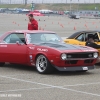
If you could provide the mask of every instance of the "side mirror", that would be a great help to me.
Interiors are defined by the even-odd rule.
[[[19,43],[19,41],[16,41],[16,44],[19,45],[24,45],[26,43]]]
[[[16,44],[20,45],[19,41],[16,41]]]

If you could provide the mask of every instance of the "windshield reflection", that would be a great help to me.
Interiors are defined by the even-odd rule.
[[[62,42],[62,40],[57,34],[53,33],[27,33],[26,36],[28,45],[29,44],[34,44],[47,43],[57,43]]]

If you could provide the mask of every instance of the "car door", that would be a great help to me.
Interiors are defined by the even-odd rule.
[[[100,43],[100,39],[99,34],[98,32],[87,32],[89,33],[85,33],[85,40],[86,42],[89,38],[89,34],[90,36],[93,35],[93,38],[96,44],[99,44]]]
[[[1,58],[0,56],[0,61],[5,62],[18,63],[22,64],[27,62],[27,53],[26,55],[27,49],[27,45],[24,43],[25,41],[24,33],[11,33],[11,34],[7,36],[3,39],[2,44],[0,44],[0,52]]]
[[[74,43],[74,45],[85,45],[85,33],[82,33],[76,37]]]
[[[96,32],[98,33],[95,33],[95,38],[97,41],[98,42],[94,42],[99,45],[100,45],[100,32]],[[98,49],[99,53],[99,57],[100,55],[100,49]]]
[[[98,38],[99,38],[98,44],[100,44],[100,32],[96,33],[98,34]]]

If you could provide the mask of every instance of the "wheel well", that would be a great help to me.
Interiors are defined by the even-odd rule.
[[[44,55],[46,57],[44,54],[40,53],[36,55],[35,60],[36,62],[37,57],[40,55]]]
[[[37,58],[39,55],[44,55],[47,59],[49,61],[50,63],[50,61],[46,55],[41,53],[38,53],[35,58],[35,63]]]

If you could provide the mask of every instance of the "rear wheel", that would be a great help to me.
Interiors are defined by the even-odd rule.
[[[4,66],[5,63],[4,62],[0,62],[0,67]]]
[[[36,67],[37,71],[41,74],[47,74],[53,72],[53,68],[49,61],[48,60],[44,55],[39,55],[36,59]]]

